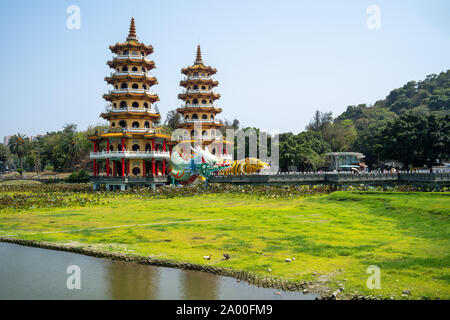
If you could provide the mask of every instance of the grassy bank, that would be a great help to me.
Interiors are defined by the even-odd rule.
[[[336,192],[331,194],[300,197],[263,197],[245,193],[241,195],[235,193],[211,194],[166,199],[116,193],[101,193],[99,201],[88,207],[35,208],[16,211],[4,208],[0,213],[0,236],[13,235],[17,238],[89,246],[106,251],[174,259],[193,263],[214,265],[253,272],[262,275],[290,280],[311,280],[332,290],[340,286],[346,289],[341,293],[348,297],[358,294],[399,298],[450,298],[450,241],[449,232],[450,194],[431,193]],[[368,275],[366,271],[371,264],[381,268],[381,289],[369,290],[366,285]],[[11,196],[26,193],[33,198],[33,191],[11,191],[3,192]],[[75,196],[92,197],[90,193],[67,191]],[[411,295],[402,296],[402,290],[410,290]],[[230,260],[224,260],[222,254],[229,254]],[[205,260],[203,256],[210,256],[211,260]],[[288,257],[292,262],[284,262]]]

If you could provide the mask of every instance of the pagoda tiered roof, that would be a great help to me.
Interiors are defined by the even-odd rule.
[[[116,43],[116,44],[109,47],[112,52],[116,54],[122,50],[127,49],[136,50],[140,50],[144,51],[147,55],[153,53],[153,46],[149,45],[145,45],[144,43],[139,42],[136,33],[134,17],[133,19],[132,17],[129,32],[129,34],[127,38],[127,41],[123,43]]]

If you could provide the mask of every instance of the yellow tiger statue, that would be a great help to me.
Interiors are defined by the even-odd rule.
[[[256,158],[246,158],[242,160],[237,160],[233,161],[233,163],[231,167],[225,169],[218,172],[219,175],[232,175],[247,174],[251,174],[259,171],[264,168],[268,168],[269,166],[270,165]]]

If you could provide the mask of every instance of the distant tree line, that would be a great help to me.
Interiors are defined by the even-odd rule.
[[[296,134],[290,132],[281,134],[279,139],[280,169],[284,171],[292,170],[314,171],[326,165],[324,153],[334,151],[352,151],[361,152],[366,156],[365,160],[371,169],[383,165],[383,162],[394,160],[400,162],[406,167],[432,166],[439,161],[450,160],[450,70],[437,74],[428,75],[425,80],[417,82],[411,81],[400,88],[392,90],[386,98],[378,101],[372,107],[365,104],[348,106],[345,112],[334,118],[331,112],[316,111],[312,119],[303,132]],[[12,136],[7,147],[0,143],[0,172],[4,172],[6,167],[11,167],[19,170],[34,171],[50,170],[55,171],[72,171],[78,168],[91,169],[89,156],[92,146],[88,136],[100,131],[107,126],[93,126],[84,131],[77,131],[76,124],[68,124],[61,131],[51,132],[31,142],[23,133]],[[169,134],[178,127],[182,119],[175,109],[167,113],[165,123],[157,130]],[[224,136],[227,129],[240,129],[240,122],[236,119],[232,121],[224,120],[221,130]],[[260,129],[252,128],[258,133]],[[244,131],[251,128],[243,128]],[[268,151],[270,156],[270,145]]]

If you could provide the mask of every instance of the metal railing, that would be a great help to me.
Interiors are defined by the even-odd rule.
[[[181,108],[191,108],[200,107],[211,108],[209,107],[216,108],[217,110],[218,106],[211,104],[187,104],[183,105],[182,103]]]
[[[212,80],[214,79],[210,76],[187,76],[183,78],[183,81],[192,80]]]
[[[212,123],[221,124],[222,122],[221,120],[215,119],[183,119],[179,122],[182,123],[197,123],[195,122],[204,123]]]
[[[207,90],[201,89],[191,89],[189,90],[183,90],[182,94],[191,93],[211,93],[215,94],[212,89]]]
[[[140,55],[127,54],[129,55],[119,55],[113,56],[113,59],[118,60],[130,59],[139,60],[144,60],[150,62],[152,61],[146,56]]]
[[[108,112],[124,112],[129,111],[133,112],[150,113],[156,114],[157,113],[155,108],[143,108],[125,107],[115,108],[111,105],[108,105],[105,107],[105,111]]]
[[[138,89],[126,88],[122,88],[120,89],[115,89],[109,90],[109,93],[129,93],[127,92],[134,93],[146,93],[152,95],[156,94],[147,89]]]
[[[161,151],[157,150],[149,151],[125,151],[107,151],[91,152],[90,155],[91,158],[111,158],[109,157],[118,158],[170,158],[170,151]]]
[[[110,76],[115,76],[130,75],[141,76],[145,75],[148,77],[152,77],[154,76],[149,73],[141,71],[115,71],[117,72],[112,72],[111,71]]]

